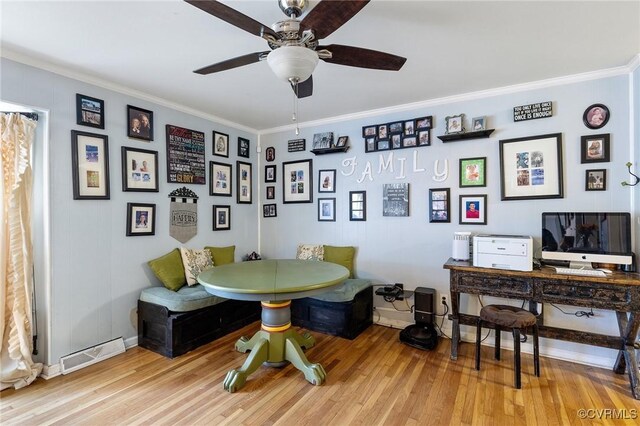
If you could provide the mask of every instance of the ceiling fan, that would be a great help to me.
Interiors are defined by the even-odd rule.
[[[324,39],[344,24],[368,4],[370,0],[322,0],[301,20],[297,20],[308,5],[308,0],[277,0],[279,7],[289,17],[268,27],[228,6],[214,0],[184,0],[188,3],[239,28],[266,40],[271,50],[251,53],[204,67],[193,72],[206,75],[254,63],[266,59],[273,72],[281,79],[290,83],[296,96],[300,98],[311,96],[313,89],[312,73],[319,59],[334,64],[373,69],[397,71],[405,64],[406,58],[378,51],[357,47],[333,44],[327,45],[319,45],[319,40]]]

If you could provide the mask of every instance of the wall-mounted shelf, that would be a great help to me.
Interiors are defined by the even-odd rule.
[[[321,149],[313,149],[310,151],[316,155],[321,155],[334,153],[347,152],[350,147],[351,146],[346,146],[342,147],[331,148]]]
[[[461,133],[456,134],[452,134],[437,136],[442,142],[447,142],[461,140],[471,139],[488,138],[495,129],[487,129],[485,130],[477,131]]]

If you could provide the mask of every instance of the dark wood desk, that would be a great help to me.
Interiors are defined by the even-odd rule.
[[[529,310],[538,316],[539,336],[610,348],[620,350],[612,370],[618,374],[623,374],[627,370],[633,396],[640,400],[640,380],[635,348],[638,343],[638,333],[640,329],[640,274],[616,272],[609,277],[593,277],[556,274],[553,269],[544,267],[530,272],[524,272],[474,267],[470,262],[455,261],[451,258],[442,266],[450,271],[451,311],[449,318],[452,322],[451,360],[456,360],[460,338],[460,325],[476,325],[477,316],[465,314],[459,311],[461,293],[509,298],[529,301]],[[619,329],[619,336],[611,336],[568,329],[545,326],[543,315],[538,313],[536,303],[553,303],[615,311]]]

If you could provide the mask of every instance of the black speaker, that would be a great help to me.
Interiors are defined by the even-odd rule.
[[[434,315],[433,315],[435,307],[436,290],[431,288],[417,287],[415,290],[415,318],[416,324],[423,324],[425,323],[432,324],[434,320]]]

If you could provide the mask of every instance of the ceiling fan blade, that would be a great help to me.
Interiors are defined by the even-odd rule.
[[[275,33],[272,29],[226,5],[214,0],[183,0],[186,2],[214,16],[250,33],[263,38],[268,38],[264,35],[278,39],[277,33]]]
[[[202,75],[206,75],[218,72],[251,64],[260,61],[261,56],[269,53],[269,51],[262,52],[256,52],[242,56],[230,59],[225,61],[210,65],[194,71],[194,72]]]
[[[325,49],[332,53],[332,58],[322,58],[325,62],[349,66],[374,69],[394,71],[400,70],[406,61],[406,58],[383,52],[357,47],[332,44],[325,46],[317,46],[317,51]]]
[[[318,3],[305,17],[301,22],[301,31],[312,29],[316,39],[321,39],[325,38],[343,25],[367,5],[370,0],[323,0]]]
[[[311,75],[308,79],[302,82],[298,83],[297,97],[300,99],[303,98],[311,96],[313,92],[313,80]],[[295,87],[292,83],[292,88],[295,94],[296,90]]]

